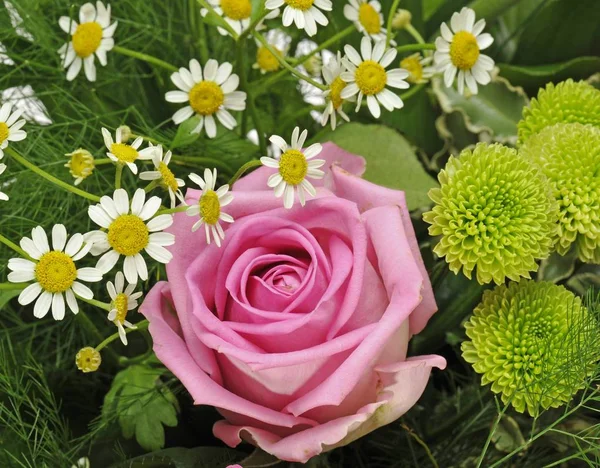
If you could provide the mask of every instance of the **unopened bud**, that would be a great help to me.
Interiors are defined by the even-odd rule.
[[[393,19],[392,23],[392,27],[398,30],[406,28],[407,26],[411,24],[412,14],[407,10],[403,9],[399,9],[396,13]]]

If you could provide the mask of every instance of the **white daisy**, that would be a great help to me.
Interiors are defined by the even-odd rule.
[[[415,53],[401,60],[400,67],[408,71],[409,75],[407,81],[414,84],[425,83],[436,73],[436,68],[432,66],[429,66],[433,60],[433,57],[422,57],[419,53]]]
[[[335,130],[337,123],[337,114],[345,120],[349,122],[349,118],[342,108],[344,101],[341,96],[342,90],[347,86],[346,82],[342,80],[341,75],[346,69],[341,59],[341,54],[339,51],[337,56],[331,57],[326,66],[322,67],[322,72],[325,83],[328,85],[328,89],[322,93],[326,100],[326,106],[321,119],[321,123],[324,127],[331,117],[331,129]]]
[[[169,103],[186,103],[190,104],[177,111],[172,118],[175,124],[180,124],[196,114],[200,117],[200,122],[192,131],[192,133],[200,133],[205,126],[208,138],[214,138],[216,134],[216,126],[214,114],[224,127],[231,130],[237,126],[237,121],[227,110],[243,111],[246,106],[246,92],[236,91],[239,84],[239,76],[232,73],[232,65],[227,62],[220,65],[213,59],[208,60],[203,70],[199,63],[196,59],[191,59],[189,70],[183,67],[171,75],[172,81],[180,90],[166,92],[165,98]]]
[[[491,80],[490,72],[494,69],[494,61],[489,56],[481,54],[481,50],[488,48],[493,42],[493,37],[488,33],[482,33],[486,23],[484,19],[475,22],[475,13],[472,9],[464,7],[459,13],[454,12],[450,22],[452,30],[443,22],[441,26],[441,36],[435,40],[436,50],[434,57],[435,63],[439,71],[444,73],[444,82],[447,87],[451,87],[458,72],[458,92],[463,94],[465,82],[472,94],[476,94],[478,90],[478,83],[486,86]]]
[[[63,166],[69,168],[70,173],[75,179],[74,185],[79,185],[83,180],[91,175],[95,167],[94,157],[90,152],[82,148],[78,149],[65,155],[71,159]]]
[[[402,108],[404,104],[400,97],[388,89],[386,85],[401,89],[406,89],[410,86],[405,80],[410,75],[406,70],[399,68],[386,71],[385,68],[391,64],[396,57],[397,51],[393,48],[386,49],[385,41],[378,41],[373,48],[371,38],[364,36],[361,42],[361,56],[353,46],[346,45],[344,49],[346,56],[342,60],[348,71],[342,73],[341,78],[348,84],[341,92],[341,99],[347,99],[358,94],[356,112],[361,107],[363,96],[367,96],[367,104],[370,111],[376,119],[381,115],[380,103],[389,111]]]
[[[221,247],[221,242],[225,237],[225,233],[219,222],[233,223],[234,220],[232,216],[221,211],[222,207],[226,206],[232,202],[234,198],[233,194],[229,192],[229,185],[224,185],[215,191],[217,176],[217,170],[205,169],[204,178],[192,173],[188,177],[201,188],[202,194],[197,204],[191,206],[186,210],[187,216],[200,216],[200,219],[192,226],[192,231],[196,232],[204,223],[207,244],[211,244],[211,235],[218,247]]]
[[[285,27],[289,27],[294,21],[298,29],[304,29],[309,36],[314,36],[317,31],[317,23],[323,26],[327,26],[329,22],[325,15],[320,11],[332,11],[333,5],[332,0],[266,0],[265,7],[269,10],[274,10],[286,5],[283,14],[282,22]]]
[[[96,68],[94,62],[94,54],[102,66],[107,65],[107,54],[114,46],[113,35],[117,26],[118,22],[110,23],[111,7],[97,0],[96,7],[91,3],[86,3],[81,6],[79,13],[79,23],[66,16],[59,17],[59,25],[64,32],[71,35],[71,41],[61,47],[58,51],[63,61],[64,68],[68,68],[67,75],[67,80],[71,81],[78,75],[83,65],[87,79],[92,82],[96,80]]]
[[[247,29],[251,22],[252,8],[252,4],[251,0],[208,0],[216,13],[224,18],[224,19],[238,35]],[[267,14],[256,26],[255,29],[260,30],[264,28],[263,21],[277,17],[280,14],[278,9]],[[225,29],[218,26],[217,29],[221,35],[227,35],[230,33]],[[204,8],[200,10],[202,15],[204,17],[210,12]]]
[[[134,292],[136,285],[131,283],[124,290],[124,277],[123,273],[119,271],[116,275],[114,284],[110,281],[107,282],[107,289],[111,299],[111,309],[107,318],[117,326],[120,339],[124,345],[128,345],[125,329],[124,327],[134,329],[138,327],[126,320],[128,312],[134,310],[138,305],[137,299],[142,296],[142,292]]]
[[[386,40],[387,32],[384,26],[384,18],[381,12],[381,4],[375,0],[349,0],[348,4],[344,5],[343,13],[346,18],[354,23],[358,31],[376,40]]]
[[[108,273],[115,265],[122,254],[125,258],[123,270],[126,278],[131,283],[137,283],[138,276],[143,280],[147,280],[148,276],[147,265],[141,254],[143,250],[158,262],[166,264],[171,260],[172,254],[164,247],[174,244],[175,238],[173,234],[161,232],[173,224],[173,216],[169,214],[155,216],[161,205],[161,199],[155,196],[146,201],[144,189],[137,189],[131,201],[125,189],[117,189],[112,198],[108,196],[103,196],[99,204],[88,207],[88,214],[92,220],[107,231],[92,231],[86,235],[86,240],[94,244],[91,251],[93,255],[103,254],[95,267],[104,273]]]
[[[185,199],[180,187],[186,186],[183,180],[175,177],[175,176],[168,166],[171,160],[172,152],[168,151],[163,158],[163,150],[162,145],[154,146],[150,145],[154,151],[152,159],[155,167],[155,171],[147,171],[140,173],[140,179],[148,181],[158,181],[160,185],[168,191],[171,203],[171,208],[175,207],[177,198],[183,203],[185,203]]]
[[[137,137],[131,145],[123,142],[122,127],[118,127],[116,131],[114,141],[110,132],[106,128],[102,128],[102,133],[105,145],[108,150],[106,154],[111,160],[118,164],[128,166],[133,174],[137,174],[138,170],[135,162],[137,159],[144,160],[152,159],[153,153],[152,147],[146,148],[140,151],[137,151],[143,142],[143,137]]]
[[[26,139],[27,133],[21,129],[27,121],[23,119],[18,120],[22,113],[23,112],[19,109],[11,113],[13,107],[12,103],[6,102],[0,109],[0,160],[4,157],[3,149],[7,148],[9,141],[20,141]]]
[[[65,315],[65,300],[71,311],[76,315],[79,310],[75,294],[85,299],[93,299],[93,293],[89,288],[78,281],[97,282],[102,279],[102,273],[96,268],[77,268],[75,262],[84,257],[90,250],[92,245],[84,242],[84,236],[80,234],[75,234],[69,239],[64,225],[58,224],[52,228],[52,251],[46,233],[42,227],[38,226],[32,230],[32,238],[25,237],[20,240],[20,247],[33,259],[13,258],[8,261],[8,268],[13,271],[7,276],[10,282],[17,283],[35,281],[24,289],[20,294],[18,300],[21,305],[27,305],[35,301],[34,314],[35,318],[43,318],[51,308],[54,320],[62,320]]]
[[[0,191],[0,201],[5,201],[9,200],[9,199],[8,195]],[[5,171],[7,167],[6,164],[0,164],[0,176]]]
[[[325,160],[317,159],[311,160],[323,150],[321,144],[316,143],[303,150],[303,146],[308,133],[305,129],[300,135],[300,130],[297,126],[292,133],[291,147],[290,148],[282,137],[276,135],[270,136],[270,141],[280,149],[282,153],[279,159],[268,157],[261,157],[260,161],[265,166],[279,170],[270,176],[267,183],[269,187],[274,188],[275,197],[284,197],[284,207],[288,209],[292,208],[296,191],[301,205],[305,205],[305,192],[312,196],[316,196],[316,189],[307,179],[307,177],[319,179],[324,177],[324,172],[319,168],[325,164]]]
[[[256,57],[256,61],[252,66],[253,69],[257,69],[263,74],[264,74],[276,71],[282,67],[276,56],[266,47],[259,41],[256,40],[255,41],[257,48]],[[287,55],[292,38],[279,29],[269,30],[265,35],[265,38],[273,50],[278,54],[280,58],[284,58]]]

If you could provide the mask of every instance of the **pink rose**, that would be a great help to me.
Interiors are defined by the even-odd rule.
[[[365,168],[364,160],[328,143],[319,157],[327,160],[327,178],[317,182],[317,198],[287,211],[265,183],[274,170],[262,167],[235,184],[235,199],[226,209],[236,220],[228,225],[223,246],[207,245],[203,231],[191,232],[195,219],[179,213],[171,230],[176,236],[176,243],[171,250],[174,256],[167,268],[168,282],[159,282],[148,295],[140,311],[149,319],[156,355],[180,379],[197,403],[216,406],[225,419],[214,424],[214,435],[233,448],[244,439],[283,460],[305,462],[317,454],[348,443],[381,426],[396,420],[417,402],[427,383],[432,367],[445,368],[445,360],[438,355],[405,357],[410,336],[420,332],[437,308],[421,257],[402,192],[383,188],[360,178]],[[196,203],[201,192],[189,189],[187,203]]]

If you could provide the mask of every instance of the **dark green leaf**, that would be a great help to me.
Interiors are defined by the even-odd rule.
[[[542,261],[538,273],[538,280],[556,283],[567,278],[573,274],[575,267],[575,262],[577,258],[577,254],[575,249],[571,249],[564,257],[555,252],[548,258]]]
[[[0,310],[12,299],[18,296],[21,292],[20,288],[16,290],[0,290]]]
[[[500,15],[513,6],[522,0],[475,0],[468,6],[475,11],[477,18],[484,18],[489,21]]]
[[[184,122],[178,127],[176,135],[171,144],[169,148],[173,149],[188,146],[193,143],[199,138],[200,134],[196,133],[192,134],[192,130],[199,124],[200,120],[200,116],[194,116]]]
[[[525,446],[526,443],[517,422],[509,416],[503,415],[492,436],[492,441],[498,451],[506,453],[510,453],[513,451]]]

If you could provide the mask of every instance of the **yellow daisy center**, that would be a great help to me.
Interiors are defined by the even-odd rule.
[[[298,185],[305,179],[308,169],[308,164],[303,152],[292,149],[283,153],[279,162],[279,172],[285,182],[292,185]]]
[[[224,15],[229,18],[235,20],[241,20],[249,18],[251,15],[252,6],[250,0],[221,0],[220,5]]]
[[[77,278],[77,270],[73,261],[70,256],[62,252],[56,251],[52,251],[42,255],[35,268],[35,275],[38,282],[45,291],[53,293],[61,293],[67,291],[72,285]]]
[[[200,214],[205,223],[210,225],[214,225],[218,223],[221,211],[220,202],[218,196],[215,191],[211,190],[207,190],[202,196],[199,201]]]
[[[132,146],[122,143],[112,143],[110,152],[120,161],[124,163],[132,163],[137,159],[139,155],[137,151]]]
[[[78,369],[85,373],[92,372],[96,371],[99,367],[101,363],[101,356],[99,352],[94,348],[90,347],[85,347],[78,352],[76,356],[76,365]]]
[[[408,71],[410,74],[407,81],[414,83],[422,82],[423,76],[423,67],[421,63],[418,55],[416,56],[410,56],[403,59],[400,63],[400,67]]]
[[[97,50],[100,45],[103,33],[102,27],[96,22],[87,22],[79,25],[72,37],[72,42],[75,53],[81,58],[85,58],[93,54]]]
[[[196,84],[189,93],[190,104],[196,113],[204,116],[214,114],[224,102],[224,94],[220,86],[212,81],[203,81]]]
[[[93,158],[90,153],[84,150],[78,150],[72,154],[68,166],[72,175],[76,177],[86,178],[91,174],[95,166]]]
[[[450,45],[450,55],[452,63],[460,70],[470,70],[475,65],[480,54],[480,50],[474,35],[466,31],[460,31],[454,35],[452,42]]]
[[[371,60],[366,60],[360,64],[356,71],[355,75],[356,83],[362,93],[366,95],[373,95],[377,94],[383,90],[387,82],[387,75],[383,66],[378,63]]]
[[[266,72],[272,72],[277,70],[281,67],[275,55],[270,52],[266,47],[259,47],[257,51],[257,63],[260,68],[261,69]],[[283,56],[283,52],[273,46],[273,48],[279,56]]]
[[[132,256],[137,254],[149,244],[149,232],[147,227],[141,218],[135,215],[121,215],[112,222],[108,229],[108,241],[111,247],[120,254],[127,256]]]
[[[119,293],[112,302],[114,309],[116,309],[116,314],[115,321],[122,325],[125,322],[128,311],[128,296],[123,293]]]
[[[338,75],[330,86],[330,93],[329,97],[335,109],[338,109],[342,105],[343,101],[341,97],[341,92],[347,85],[346,81],[345,83]]]
[[[285,3],[291,7],[298,10],[305,11],[311,8],[314,2],[314,0],[285,0]]]
[[[164,162],[160,162],[158,169],[161,175],[161,179],[164,185],[169,188],[174,192],[178,191],[178,186],[177,181],[173,173]]]
[[[0,144],[2,143],[8,138],[9,134],[9,128],[5,122],[0,122]]]
[[[362,3],[359,8],[359,21],[368,34],[378,34],[381,30],[381,19],[379,14],[371,4],[367,3]]]

